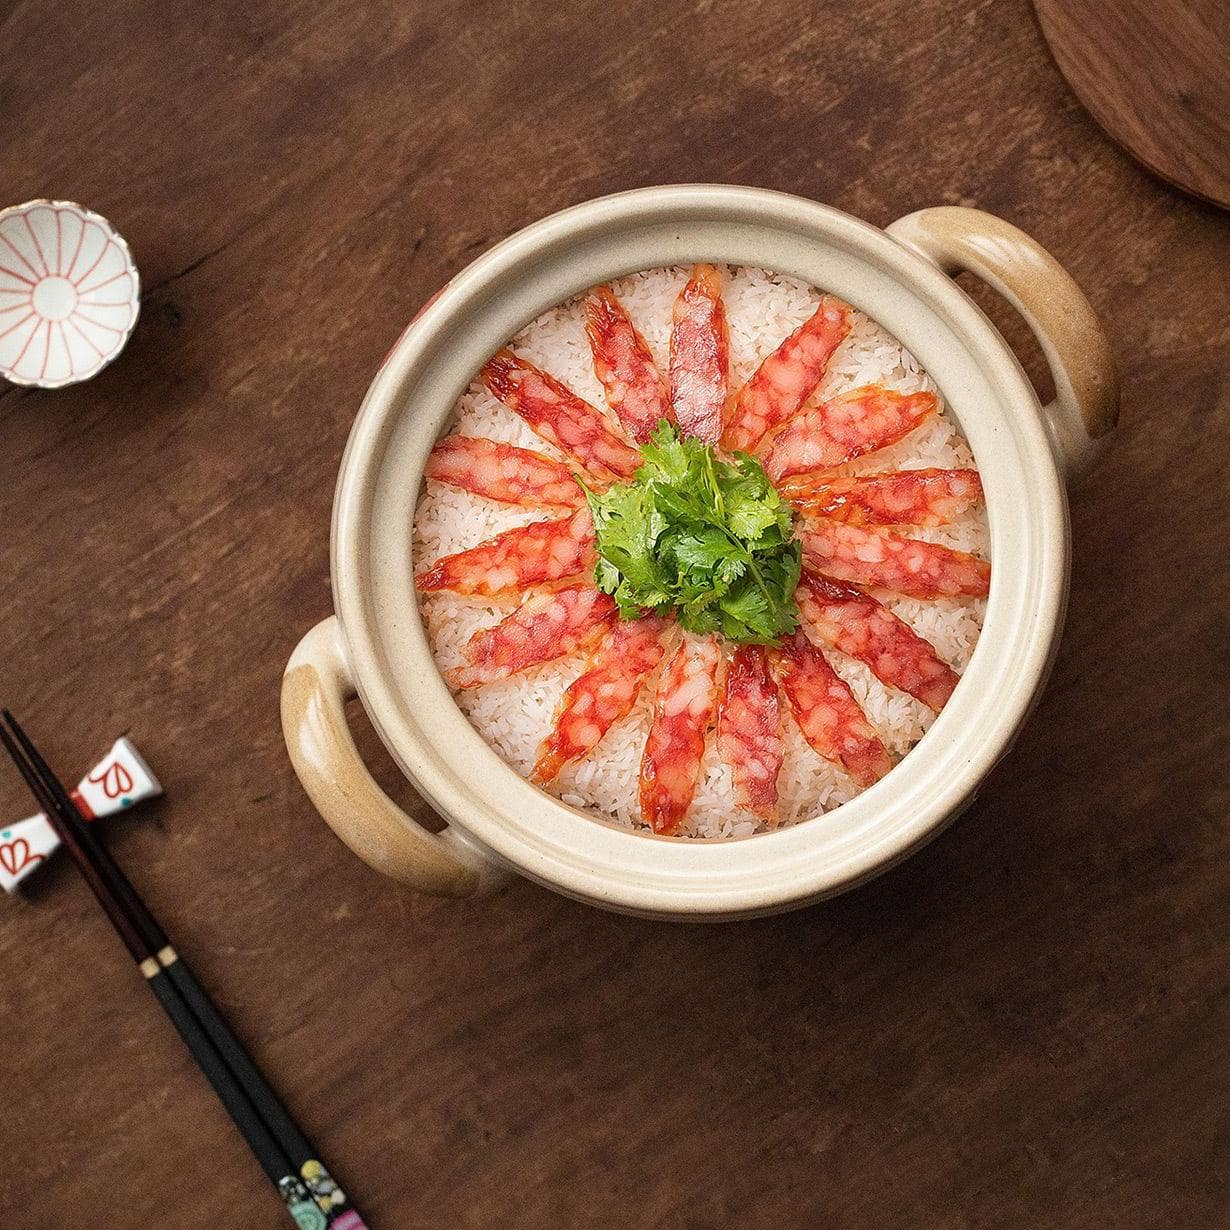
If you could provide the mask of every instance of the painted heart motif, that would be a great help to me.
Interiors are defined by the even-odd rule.
[[[132,776],[121,762],[114,761],[105,767],[95,771],[87,780],[93,784],[100,785],[108,798],[115,799],[130,791],[134,785]]]
[[[45,854],[32,852],[28,840],[19,837],[8,842],[0,843],[0,864],[7,873],[14,876],[27,867],[45,859]]]

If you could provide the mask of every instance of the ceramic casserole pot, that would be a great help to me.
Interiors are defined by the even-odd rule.
[[[597,906],[656,918],[717,919],[769,913],[803,905],[857,885],[907,855],[957,817],[1013,740],[1039,694],[1057,649],[1070,574],[1066,484],[1089,465],[1117,416],[1117,383],[1105,333],[1073,279],[1033,240],[1008,223],[974,209],[922,209],[881,230],[834,209],[792,196],[742,187],[684,185],[625,192],[565,210],[510,237],[458,274],[405,331],[370,386],[342,460],[333,513],[332,576],[336,613],[308,632],[289,661],[282,690],[282,722],[294,769],[318,809],[340,838],[371,866],[423,892],[461,897],[488,891],[512,871]],[[490,355],[540,313],[593,286],[635,271],[700,261],[766,267],[832,292],[874,318],[906,346],[934,379],[973,450],[987,497],[993,574],[982,637],[958,688],[921,742],[890,774],[833,813],[780,831],[721,842],[660,837],[604,823],[541,792],[504,763],[468,723],[434,665],[414,594],[411,532],[426,457],[449,423],[456,400]],[[1056,398],[1043,407],[1006,342],[950,276],[965,269],[984,279],[1020,310],[1041,344],[1053,375]],[[420,826],[384,795],[360,761],[345,722],[344,702],[357,693],[384,743],[415,787],[448,824],[437,833]]]

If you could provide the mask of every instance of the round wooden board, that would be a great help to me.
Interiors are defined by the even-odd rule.
[[[1230,18],[1227,0],[1033,0],[1040,25],[1061,72],[1084,105],[1108,134],[1151,170],[1178,187],[1230,209]]]

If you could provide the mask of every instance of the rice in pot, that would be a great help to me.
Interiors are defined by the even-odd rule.
[[[456,701],[485,740],[518,772],[528,777],[566,689],[583,668],[584,658],[576,655],[456,695]],[[748,266],[725,270],[724,296],[730,333],[731,387],[736,389],[780,342],[814,313],[822,293],[795,279]],[[588,758],[567,766],[547,788],[566,803],[643,831],[637,795],[640,762],[652,715],[653,684],[644,687],[633,713],[610,729]],[[416,511],[413,541],[415,567],[472,546],[504,530],[560,513],[512,508],[428,479]],[[905,393],[937,390],[907,351],[871,319],[855,311],[853,327],[831,359],[819,391],[825,396],[872,383]],[[542,314],[512,341],[515,350],[599,408],[606,405],[584,332],[581,298]],[[784,759],[779,780],[779,828],[827,813],[860,792],[844,771],[810,749],[789,714],[783,717]],[[924,734],[936,715],[919,701],[878,681],[864,664],[828,648],[825,655],[850,688],[886,746],[896,756],[904,755]],[[878,594],[882,602],[930,643],[959,675],[968,665],[982,625],[985,599],[951,598],[928,601]],[[973,456],[941,401],[940,412],[894,445],[840,468],[849,473],[929,467],[973,467]],[[661,371],[667,371],[672,306],[690,272],[685,267],[638,272],[611,285],[652,351]],[[708,838],[752,835],[766,825],[736,805],[730,773],[710,736],[697,790],[680,834]],[[506,616],[511,607],[439,592],[416,594],[441,671],[463,664],[463,649],[473,634]],[[562,458],[477,380],[460,399],[451,431],[515,444]],[[910,529],[908,534],[986,557],[988,538],[985,510],[980,504],[946,527]]]

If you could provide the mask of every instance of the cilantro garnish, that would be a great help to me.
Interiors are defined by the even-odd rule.
[[[801,566],[801,546],[792,536],[791,509],[776,492],[759,462],[744,452],[724,460],[709,446],[693,438],[680,438],[674,426],[664,419],[640,451],[644,460],[631,480],[598,494],[585,488],[595,527],[599,559],[594,572],[597,586],[616,600],[622,619],[633,619],[648,610],[661,614],[673,613],[684,628],[697,633],[719,632],[732,641],[774,645],[797,628],[797,613],[793,597]]]

